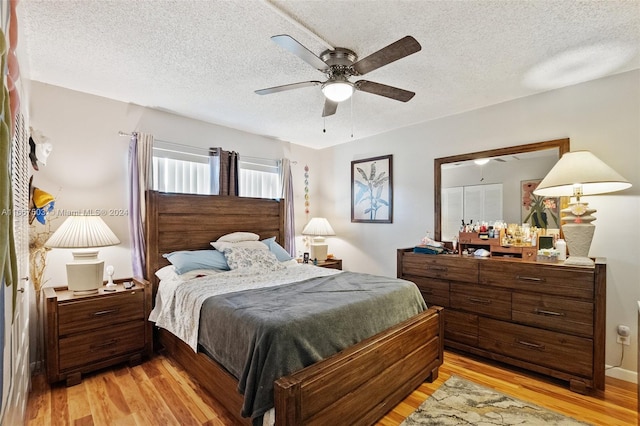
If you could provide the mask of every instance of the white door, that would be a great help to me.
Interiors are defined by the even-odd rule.
[[[15,307],[15,314],[13,314],[13,288],[0,283],[3,300],[2,306],[4,315],[0,312],[4,340],[0,339],[2,345],[2,394],[0,410],[0,425],[19,425],[24,424],[30,381],[29,348],[29,311],[30,301],[27,278],[29,274],[29,228],[27,211],[29,206],[29,186],[30,166],[28,162],[28,132],[23,115],[18,113],[16,122],[11,163],[13,198],[13,210],[14,240],[16,252],[18,276],[15,281],[18,290]]]

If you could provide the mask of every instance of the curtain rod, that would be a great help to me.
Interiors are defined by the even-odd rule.
[[[173,145],[179,147],[194,149],[200,149],[204,151],[208,152],[209,148],[204,148],[191,146],[163,140],[158,139],[154,139],[154,141],[161,142],[166,144]],[[258,160],[279,161],[269,158],[265,158],[249,156],[242,156],[241,154],[241,158]],[[130,137],[134,135],[131,133],[127,133],[122,131],[118,131],[118,136],[123,137]],[[298,162],[291,160],[290,163],[294,165]]]

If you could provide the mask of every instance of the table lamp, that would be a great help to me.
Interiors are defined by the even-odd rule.
[[[311,259],[316,259],[319,261],[327,260],[328,246],[325,242],[325,236],[331,236],[336,234],[326,218],[316,217],[310,220],[304,228],[302,232],[303,235],[314,236],[311,245],[310,255]]]
[[[554,197],[569,196],[575,197],[576,202],[570,202],[568,207],[560,212],[564,213],[562,229],[568,248],[569,256],[564,263],[569,265],[590,266],[594,264],[593,260],[588,257],[590,245],[595,231],[595,225],[591,223],[596,219],[593,215],[597,210],[588,207],[588,203],[580,201],[582,196],[614,192],[626,189],[632,186],[628,181],[589,151],[575,151],[565,153],[540,183],[532,193],[538,195]]]
[[[100,216],[90,216],[79,215],[68,217],[46,242],[44,247],[57,248],[86,249],[116,245],[121,242]],[[75,295],[97,293],[99,288],[103,286],[104,261],[98,259],[98,250],[80,250],[72,252],[74,260],[66,265],[68,289],[73,291]]]

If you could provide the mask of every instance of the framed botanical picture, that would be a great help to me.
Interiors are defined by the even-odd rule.
[[[352,161],[351,166],[351,222],[377,223],[392,223],[393,202],[392,181],[392,155],[377,157]]]
[[[532,226],[545,229],[552,228],[560,228],[560,198],[539,196],[532,193],[538,186],[542,179],[531,180],[521,181],[521,216],[523,224],[528,223]]]

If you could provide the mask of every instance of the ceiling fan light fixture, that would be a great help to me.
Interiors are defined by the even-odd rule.
[[[346,80],[341,80],[337,81],[328,81],[322,85],[322,91],[326,98],[334,102],[341,102],[346,100],[350,98],[354,91],[354,85]]]

